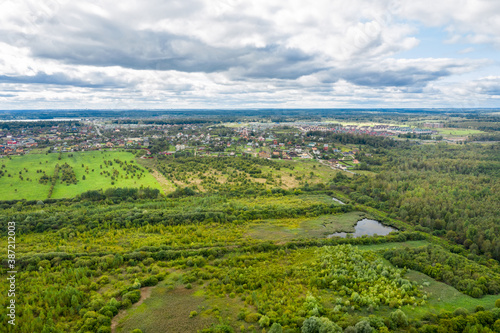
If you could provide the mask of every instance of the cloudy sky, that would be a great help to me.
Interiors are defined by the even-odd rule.
[[[444,107],[459,108],[500,107],[500,1],[496,0],[251,0],[154,0],[138,1],[0,0],[0,109],[81,108],[125,109],[132,108],[229,108]]]

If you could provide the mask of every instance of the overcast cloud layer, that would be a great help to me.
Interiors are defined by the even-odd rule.
[[[499,107],[500,93],[500,2],[496,0],[373,0],[318,0],[313,2],[302,0],[224,0],[116,1],[20,0],[0,0],[0,109],[59,108],[163,108],[328,107]]]

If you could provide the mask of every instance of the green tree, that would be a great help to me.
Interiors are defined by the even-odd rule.
[[[283,333],[283,330],[281,324],[280,324],[276,322],[270,327],[270,328],[268,332],[269,333]]]
[[[373,329],[370,324],[368,320],[363,320],[357,323],[356,324],[354,328],[356,333],[372,333],[373,331]]]
[[[398,309],[390,314],[390,318],[393,323],[398,327],[404,327],[408,326],[408,320],[406,315],[402,310]]]
[[[318,333],[319,331],[320,325],[320,321],[318,317],[313,316],[308,318],[307,318],[303,323],[301,330],[302,333]]]

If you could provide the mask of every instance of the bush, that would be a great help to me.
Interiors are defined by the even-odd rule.
[[[374,330],[373,329],[370,324],[369,321],[365,320],[363,320],[357,323],[356,324],[354,328],[355,328],[356,333],[370,333]]]
[[[245,316],[245,322],[249,323],[253,323],[258,321],[260,319],[261,315],[258,313],[250,313]]]
[[[303,323],[301,331],[303,333],[315,333],[319,332],[320,324],[319,318],[313,316],[306,319]]]
[[[190,318],[192,318],[198,315],[197,311],[191,311],[189,317]]]
[[[265,315],[261,317],[258,322],[261,327],[268,327],[270,324],[270,318]]]
[[[123,295],[122,300],[124,301],[128,300],[133,304],[139,301],[141,295],[140,290],[135,290],[133,291],[127,292],[127,293]]]
[[[469,313],[469,311],[467,309],[463,308],[457,308],[453,313],[454,316],[461,316],[466,317]]]
[[[151,276],[141,281],[141,285],[144,286],[153,286],[157,285],[158,281],[158,280],[155,276]]]
[[[277,323],[273,323],[273,324],[270,328],[268,333],[283,333],[283,330],[281,324]]]
[[[408,320],[406,315],[402,310],[398,309],[390,314],[390,318],[393,323],[398,327],[406,327],[408,324]]]

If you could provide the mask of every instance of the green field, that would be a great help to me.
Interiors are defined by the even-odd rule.
[[[44,173],[49,177],[53,177],[56,164],[62,165],[66,163],[72,168],[77,184],[63,183],[60,178],[56,181],[51,198],[70,198],[89,190],[105,189],[113,187],[149,187],[161,189],[159,185],[153,176],[136,162],[133,154],[127,152],[109,151],[95,151],[93,152],[77,152],[60,154],[56,153],[46,154],[31,154],[1,159],[1,167],[4,174],[0,179],[0,200],[26,199],[31,200],[42,200],[47,198],[51,187],[51,181],[44,184],[38,182]],[[130,165],[134,165],[138,167],[135,175],[129,174],[115,162],[115,160],[126,161]],[[115,169],[118,173],[113,180],[105,172],[113,173]],[[114,165],[106,165],[103,161],[111,161]]]
[[[445,135],[458,136],[467,136],[477,134],[481,134],[485,133],[485,132],[478,130],[472,129],[452,128],[438,128],[434,130],[436,130],[442,135],[447,136]]]
[[[168,279],[152,289],[150,298],[145,299],[143,303],[128,310],[122,316],[122,318],[115,318],[116,324],[116,330],[113,332],[127,333],[138,328],[145,332],[170,332],[175,333],[194,332],[210,326],[218,320],[214,317],[219,315],[225,318],[229,317],[236,318],[237,314],[237,309],[244,306],[243,302],[237,298],[208,299],[204,294],[202,287],[197,286],[193,286],[193,289],[187,289],[181,284],[179,280],[174,281],[179,275],[174,273],[174,279]],[[198,315],[189,317],[192,311],[196,311]],[[236,327],[237,321],[233,319],[232,321]],[[168,330],[164,329],[168,326]]]
[[[444,310],[453,311],[458,308],[464,308],[473,313],[476,306],[482,306],[486,309],[493,309],[496,301],[500,295],[486,295],[480,298],[474,298],[460,292],[453,287],[441,282],[437,281],[426,275],[416,271],[410,270],[407,275],[407,278],[418,283],[421,290],[426,292],[430,295],[426,306],[418,308],[407,306],[402,308],[409,316],[416,317],[422,316],[429,312],[432,312],[437,314]]]

